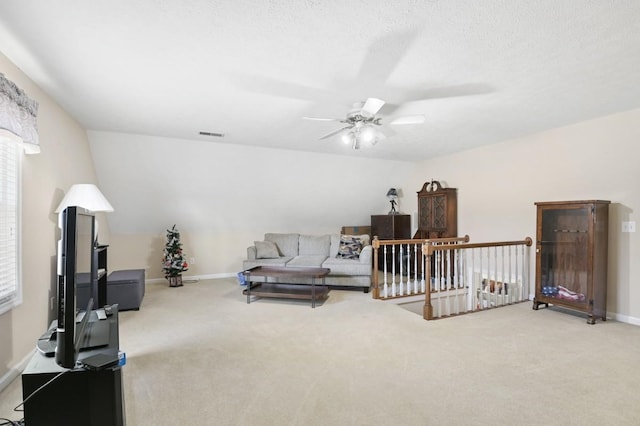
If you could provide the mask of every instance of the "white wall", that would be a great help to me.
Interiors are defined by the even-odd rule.
[[[602,199],[611,201],[609,235],[608,312],[616,318],[640,324],[640,262],[640,239],[638,233],[621,233],[621,221],[638,221],[640,208],[640,168],[635,154],[640,136],[640,109],[569,126],[420,163],[405,186],[419,191],[424,182],[433,178],[458,189],[458,231],[460,235],[469,234],[473,242],[515,240],[530,236],[535,240],[536,212],[534,202],[541,201]],[[404,201],[408,211],[417,212],[417,197]],[[532,249],[532,273],[535,264]]]
[[[188,259],[194,257],[196,262],[185,275],[210,276],[233,273],[241,270],[247,247],[257,240],[262,240],[265,232],[338,233],[343,225],[368,225],[372,214],[386,213],[390,207],[385,194],[389,188],[407,180],[414,167],[411,163],[340,156],[138,135],[89,131],[91,149],[102,190],[115,208],[115,212],[107,214],[111,232],[108,255],[110,269],[145,268],[149,278],[162,277],[161,258],[165,241],[165,230],[175,224],[181,232],[184,251]]]
[[[50,310],[50,298],[55,295],[55,268],[56,242],[60,237],[54,210],[63,198],[64,193],[73,183],[97,183],[85,130],[0,52],[0,71],[40,104],[37,121],[40,139],[41,154],[24,156],[22,164],[22,263],[23,304],[0,316],[0,388],[4,378],[11,377],[24,357],[33,351],[36,340],[46,329],[52,317]],[[105,224],[103,232],[109,234],[109,227]]]

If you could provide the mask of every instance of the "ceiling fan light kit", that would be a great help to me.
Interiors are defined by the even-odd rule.
[[[382,118],[376,116],[380,110],[385,105],[385,101],[377,98],[368,98],[367,101],[355,103],[353,107],[347,114],[345,119],[304,117],[304,119],[319,121],[336,121],[347,125],[331,132],[319,138],[321,140],[329,138],[342,133],[341,139],[346,144],[350,145],[354,150],[358,150],[362,145],[373,146],[379,141],[386,138],[383,132],[379,131],[374,126],[382,126]],[[395,118],[390,124],[419,124],[425,121],[424,115],[412,115]]]
[[[378,141],[378,135],[375,129],[370,126],[366,125],[360,125],[349,131],[345,133],[341,136],[342,141],[346,144],[350,144],[354,150],[359,149],[362,144],[369,145],[375,145]]]

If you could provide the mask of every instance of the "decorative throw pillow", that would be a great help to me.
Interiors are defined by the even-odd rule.
[[[362,240],[358,237],[346,235],[342,235],[340,240],[340,244],[337,256],[337,258],[350,259],[359,259],[360,254],[362,250],[363,246]]]
[[[355,235],[355,237],[359,238],[361,241],[363,245],[363,247],[369,245],[370,245],[370,236],[367,234],[362,234],[360,235]],[[345,235],[347,235],[346,233]]]
[[[256,248],[256,258],[261,259],[278,258],[280,257],[279,252],[277,246],[273,242],[267,241],[255,241],[254,244]]]

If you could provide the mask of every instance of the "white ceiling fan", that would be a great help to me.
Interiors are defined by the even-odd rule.
[[[384,133],[375,127],[383,125],[382,118],[377,116],[381,108],[385,105],[385,101],[377,98],[368,98],[367,101],[355,103],[344,119],[328,118],[302,117],[307,120],[326,121],[334,121],[346,124],[346,126],[333,131],[319,138],[321,140],[329,138],[343,132],[342,139],[345,143],[351,144],[353,149],[359,149],[363,143],[373,145],[386,137]],[[425,119],[424,115],[412,115],[398,117],[390,122],[391,125],[406,124],[417,124],[424,123]]]

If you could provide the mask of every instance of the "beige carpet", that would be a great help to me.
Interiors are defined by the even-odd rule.
[[[370,294],[352,291],[332,291],[324,304],[312,310],[306,302],[260,299],[248,305],[234,278],[188,284],[180,289],[150,283],[141,311],[121,313],[121,347],[127,354],[128,362],[124,369],[127,425],[493,425],[497,424],[592,425],[640,425],[640,327],[609,321],[587,326],[585,318],[550,309],[532,310],[530,302],[428,323],[419,315],[391,303],[372,300]],[[0,417],[20,418],[10,410],[21,400],[19,378],[0,395]]]

